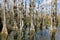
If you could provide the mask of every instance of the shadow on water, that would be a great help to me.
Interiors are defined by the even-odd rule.
[[[0,34],[2,31],[3,27],[2,18],[0,16]],[[1,40],[1,33],[0,35],[0,40]]]
[[[1,32],[3,27],[2,18],[0,16],[0,32]]]

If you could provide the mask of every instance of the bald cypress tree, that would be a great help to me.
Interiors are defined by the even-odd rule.
[[[52,5],[52,26],[53,30],[52,31],[51,40],[55,40],[55,38],[56,28],[55,30],[57,23],[57,0],[53,0]]]
[[[6,40],[7,38],[8,32],[7,31],[6,24],[6,20],[5,9],[5,3],[4,1],[2,12],[3,10],[2,14],[3,12],[3,24],[2,35],[2,40]]]
[[[35,33],[34,24],[34,0],[30,0],[30,29],[29,36],[29,40],[33,40],[34,38],[34,31]]]

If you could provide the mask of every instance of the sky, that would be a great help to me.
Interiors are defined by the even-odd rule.
[[[40,7],[41,5],[44,9],[43,12],[46,13],[46,8],[49,14],[50,12],[51,14],[51,4],[52,0],[35,0],[34,2],[35,6],[36,7],[33,9],[37,11],[41,9],[39,8],[38,7],[38,3]],[[60,13],[60,0],[57,0],[57,12]],[[26,0],[26,6],[27,4],[26,9],[28,12],[29,10],[29,8],[30,0]],[[14,5],[12,1],[13,0],[9,0],[10,3],[9,4],[10,6]],[[4,0],[0,0],[0,3],[3,3]],[[23,5],[25,5],[25,0],[23,0]],[[16,3],[20,3],[19,2],[18,0],[17,1]]]
[[[38,5],[38,4],[44,8],[43,12],[46,13],[46,12],[51,13],[51,2],[53,2],[53,0],[35,0],[34,2],[35,6],[35,10],[39,11],[37,10],[39,10]],[[60,13],[60,0],[57,0],[57,13]],[[29,1],[27,0],[27,6],[29,3]],[[47,12],[46,10],[47,8]]]
[[[48,11],[52,10],[49,8],[51,8],[51,4],[52,0],[43,0],[43,3],[40,5],[47,6]],[[57,12],[60,13],[60,0],[57,0]]]

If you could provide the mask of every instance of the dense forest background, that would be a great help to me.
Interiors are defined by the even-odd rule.
[[[60,26],[60,15],[58,11],[58,6],[57,8],[58,4],[58,0],[49,0],[49,4],[48,5],[48,0],[0,0],[0,39],[3,40],[28,40],[29,39],[30,40],[34,40],[34,33],[37,33],[40,29],[40,33],[44,28],[48,29],[48,32],[49,30],[51,40],[54,40],[55,38],[55,36],[54,36],[56,32],[57,28],[56,30],[57,26]],[[28,39],[25,39],[26,35],[27,32],[28,38]],[[25,31],[28,30],[28,32]],[[46,3],[43,3],[44,2]]]

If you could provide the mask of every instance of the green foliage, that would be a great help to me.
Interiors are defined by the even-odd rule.
[[[50,16],[46,17],[45,15],[44,20],[44,25],[50,26],[51,24],[51,20]]]

